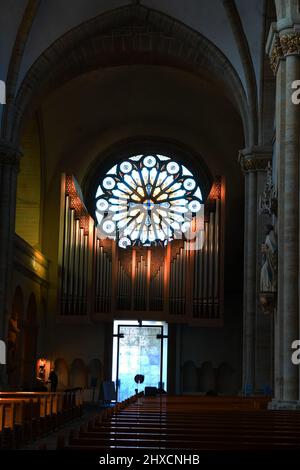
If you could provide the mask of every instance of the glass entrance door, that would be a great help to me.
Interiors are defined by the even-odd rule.
[[[135,390],[142,391],[148,386],[158,387],[163,386],[163,372],[164,342],[163,325],[125,325],[118,325],[117,342],[116,384],[118,401],[121,401],[135,394]],[[135,377],[139,374],[144,375],[144,382],[140,384],[135,383]]]

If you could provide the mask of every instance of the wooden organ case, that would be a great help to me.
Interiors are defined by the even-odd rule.
[[[100,238],[94,220],[89,214],[83,202],[80,188],[72,175],[63,175],[60,253],[59,321],[70,322],[112,321],[114,319],[126,319],[157,320],[180,323],[187,323],[202,326],[223,326],[223,288],[224,204],[225,194],[224,183],[221,177],[216,178],[205,205],[203,227],[204,241],[201,249],[195,250],[192,242],[184,240],[174,240],[165,247],[160,246],[123,248],[118,247],[114,240]]]

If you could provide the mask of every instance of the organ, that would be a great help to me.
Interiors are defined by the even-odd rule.
[[[65,321],[81,320],[98,321],[121,319],[163,320],[168,322],[187,323],[202,326],[221,326],[223,317],[223,243],[224,221],[224,182],[221,177],[216,178],[204,208],[203,233],[203,244],[201,249],[195,249],[194,242],[186,239],[174,240],[165,246],[141,246],[122,248],[118,246],[115,240],[101,236],[94,220],[90,215],[84,203],[80,188],[73,175],[63,175],[62,186],[61,221],[59,261],[60,286],[59,291],[59,317]]]

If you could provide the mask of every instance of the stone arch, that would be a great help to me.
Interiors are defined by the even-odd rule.
[[[90,388],[93,383],[95,383],[97,388],[100,384],[102,379],[103,374],[103,370],[101,361],[99,359],[95,358],[90,361],[90,362],[88,366],[88,387]]]
[[[69,371],[68,366],[64,358],[57,358],[54,363],[54,368],[56,373],[58,377],[58,390],[63,390],[69,387]]]
[[[23,388],[27,389],[31,389],[34,385],[35,371],[36,360],[37,340],[37,304],[35,295],[32,292],[27,303],[26,315],[24,325],[24,337],[23,360]]]
[[[79,25],[56,40],[36,61],[26,75],[20,87],[15,101],[14,114],[9,120],[7,137],[16,142],[19,138],[22,121],[29,108],[36,104],[48,93],[67,81],[87,71],[95,70],[100,67],[136,64],[158,65],[162,63],[167,66],[181,68],[207,77],[224,91],[238,109],[243,122],[246,146],[251,145],[255,140],[255,124],[251,118],[246,95],[239,77],[233,66],[222,52],[204,36],[175,19],[161,12],[139,5],[129,5],[102,14]],[[138,22],[140,26],[136,28],[129,26]]]
[[[69,381],[70,387],[77,387],[86,388],[87,386],[87,369],[85,364],[83,360],[79,358],[76,358],[72,363],[70,371],[70,376]]]
[[[193,361],[189,360],[184,363],[183,368],[183,392],[197,392],[198,390],[198,372],[195,364]]]

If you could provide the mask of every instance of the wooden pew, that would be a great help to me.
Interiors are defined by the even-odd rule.
[[[31,440],[42,436],[68,421],[81,415],[83,403],[81,389],[71,389],[66,392],[59,392],[55,393],[47,392],[0,392],[0,448],[16,448]]]
[[[68,446],[60,439],[57,447],[69,450],[113,449],[148,450],[273,450],[300,450],[300,411],[275,411],[267,410],[268,399],[257,397],[246,398],[242,397],[223,397],[204,397],[186,396],[176,397],[163,396],[145,398],[137,397],[132,400],[124,402],[110,409],[90,422],[87,428],[81,427],[79,431],[70,433]]]

